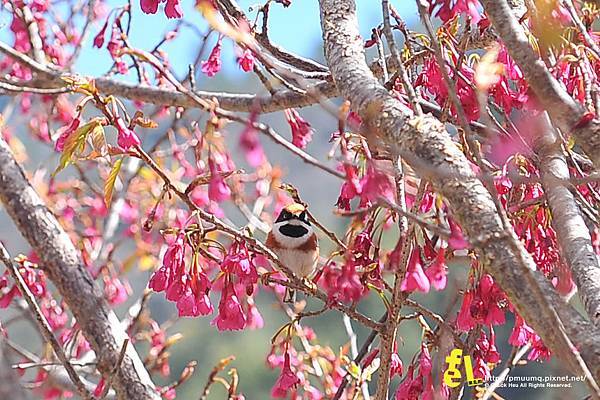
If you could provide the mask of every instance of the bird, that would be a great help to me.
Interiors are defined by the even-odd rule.
[[[302,204],[297,203],[293,203],[284,207],[280,212],[272,228],[267,237],[266,245],[275,253],[282,264],[291,270],[294,274],[303,279],[307,278],[313,273],[316,268],[319,255],[318,240],[309,220],[307,210]],[[284,302],[295,303],[295,292],[287,287]]]

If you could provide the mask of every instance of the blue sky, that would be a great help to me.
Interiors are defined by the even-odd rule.
[[[291,7],[285,8],[278,4],[273,4],[270,13],[270,38],[274,42],[290,51],[307,56],[320,51],[321,33],[317,0],[293,0]],[[134,13],[130,39],[132,46],[148,50],[152,49],[168,31],[176,25],[175,21],[166,19],[161,7],[156,15],[147,15],[141,12],[138,0],[133,0]],[[186,73],[188,64],[193,61],[200,42],[197,34],[190,28],[182,27],[178,38],[162,47],[168,53],[173,67],[180,77]],[[76,68],[77,72],[92,76],[104,73],[112,64],[105,50],[92,48],[91,40],[100,29],[99,25],[93,27],[91,37],[86,44]],[[379,1],[371,0],[357,0],[360,28],[363,36],[370,36],[370,30],[381,21],[381,6]],[[207,24],[194,8],[195,0],[181,0],[184,11],[184,19],[204,33],[207,29]],[[231,41],[224,43],[222,57],[224,74],[240,74],[236,65]],[[417,17],[414,1],[396,1],[396,6],[410,26],[415,24]],[[248,11],[251,6],[259,3],[253,1],[243,0],[239,2],[252,19],[256,16],[256,12]],[[124,4],[122,0],[108,2],[112,7]],[[216,41],[216,35],[212,35],[212,42]]]

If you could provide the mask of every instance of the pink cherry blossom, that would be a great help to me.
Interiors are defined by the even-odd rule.
[[[118,305],[126,301],[129,296],[130,288],[126,285],[117,277],[111,277],[106,275],[103,276],[105,297],[109,303],[114,306]]]
[[[210,200],[214,201],[218,203],[222,202],[229,199],[231,194],[231,191],[225,182],[224,178],[221,174],[221,170],[217,163],[211,158],[209,161],[209,168],[211,175],[209,186],[208,193]]]
[[[411,292],[417,290],[426,293],[430,291],[430,282],[423,270],[419,247],[414,248],[409,259],[406,276],[401,285],[401,290]]]
[[[511,334],[508,340],[508,343],[516,347],[520,347],[526,344],[536,336],[534,331],[525,322],[521,316],[517,314],[515,317],[515,324]]]
[[[372,162],[368,162],[367,172],[360,182],[361,188],[361,207],[367,207],[372,203],[376,202],[379,197],[382,197],[392,202],[395,202],[395,187],[389,175],[385,173]]]
[[[166,0],[166,3],[164,11],[166,16],[169,18],[181,18],[183,15],[182,7],[181,6],[179,0]]]
[[[244,152],[246,160],[250,166],[255,168],[265,163],[266,159],[262,146],[259,140],[259,136],[256,130],[251,125],[247,125],[242,132],[240,136],[239,146]],[[251,117],[250,120],[253,121],[257,116]]]
[[[158,11],[159,0],[140,0],[140,6],[143,12],[147,14],[154,14]]]
[[[247,327],[250,329],[262,329],[264,325],[264,320],[260,312],[256,306],[252,298],[248,298],[247,301],[248,305],[247,316]]]
[[[118,132],[118,145],[124,150],[128,150],[132,147],[138,147],[141,143],[138,137],[135,132],[127,127],[121,117],[116,117],[115,122]]]
[[[291,129],[292,135],[292,144],[299,148],[304,149],[311,140],[314,131],[309,123],[301,117],[299,113],[294,109],[286,109],[285,111],[286,119]]]
[[[167,288],[170,281],[171,269],[164,266],[162,266],[153,273],[149,281],[148,287],[156,292],[162,292]]]
[[[441,247],[438,252],[434,261],[427,269],[425,273],[429,280],[432,286],[437,290],[442,290],[446,287],[447,281],[447,265],[446,267],[444,252],[445,254],[445,249]]]
[[[299,377],[291,370],[290,356],[288,352],[286,352],[284,357],[284,361],[282,370],[280,375],[272,389],[271,394],[272,398],[283,398],[287,397],[289,390],[297,386],[300,382]]]
[[[97,48],[101,48],[103,45],[105,40],[106,30],[108,26],[108,19],[95,37],[93,41],[93,45]]]
[[[332,262],[328,264],[324,267],[323,278],[323,284],[328,294],[328,297],[333,300],[339,300],[345,302],[355,302],[361,298],[365,290],[359,276],[356,271],[356,267],[353,261],[348,261],[339,268],[336,263]]]
[[[242,309],[241,305],[232,283],[231,282],[225,285],[221,294],[221,299],[219,304],[217,317],[211,321],[211,325],[216,325],[217,329],[221,331],[228,330],[241,330],[245,328],[247,323],[245,314]]]
[[[255,60],[252,51],[248,49],[247,49],[242,52],[242,54],[237,57],[237,62],[239,66],[243,71],[248,72],[252,71],[253,69]]]
[[[62,152],[65,144],[68,138],[76,131],[82,121],[78,115],[77,117],[73,119],[69,125],[61,131],[59,130],[60,134],[55,144],[55,150],[58,152]]]
[[[448,238],[448,243],[452,248],[456,250],[460,250],[468,248],[468,243],[465,239],[463,235],[462,231],[458,224],[451,218],[448,218],[448,222],[450,229],[451,235],[449,239]]]
[[[258,274],[254,260],[247,248],[245,242],[237,241],[232,244],[229,250],[221,265],[222,271],[235,275],[239,278],[239,282],[246,286],[248,291],[252,294],[253,287],[258,281]]]
[[[212,77],[221,70],[221,61],[220,57],[221,51],[221,41],[219,40],[213,48],[210,54],[208,59],[206,61],[202,61],[201,65],[201,69],[203,73],[209,77]]]

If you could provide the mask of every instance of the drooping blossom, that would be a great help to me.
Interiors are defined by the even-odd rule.
[[[481,278],[476,288],[469,290],[464,294],[462,304],[456,322],[458,330],[466,332],[473,328],[478,324],[489,326],[494,325],[501,325],[505,323],[504,306],[507,301],[506,295],[502,291],[494,282],[493,278],[488,274],[484,274]]]
[[[118,138],[117,142],[119,146],[124,150],[128,150],[132,147],[138,147],[141,143],[136,133],[131,129],[127,127],[125,123],[121,117],[117,117],[115,120],[116,127],[118,132]]]
[[[219,40],[213,48],[207,60],[206,61],[202,61],[201,65],[201,69],[203,73],[209,77],[212,77],[221,70],[221,61],[220,57],[221,53],[221,41]]]
[[[240,283],[246,287],[246,291],[248,295],[253,294],[254,286],[258,281],[258,274],[253,255],[249,251],[244,241],[235,241],[231,246],[221,265],[221,270],[237,277]]]
[[[481,331],[472,354],[473,362],[474,377],[487,381],[491,378],[491,371],[489,365],[494,365],[500,362],[500,355],[495,345],[495,337],[493,329],[490,328],[490,336],[489,340],[484,330]]]
[[[272,398],[284,398],[288,396],[288,391],[296,387],[300,382],[300,380],[296,374],[292,371],[289,352],[286,351],[282,368],[281,373],[272,389],[271,394]]]
[[[448,218],[448,222],[450,229],[450,238],[448,239],[448,243],[452,248],[456,250],[460,250],[468,248],[468,242],[464,237],[461,229],[457,223],[452,218]]]
[[[118,72],[122,74],[126,74],[128,70],[127,64],[123,61],[122,57],[123,41],[121,34],[116,26],[113,26],[111,37],[107,45],[107,49],[112,58],[116,65]]]
[[[253,297],[248,297],[247,302],[248,307],[247,312],[247,329],[262,329],[264,325],[264,320],[254,301]]]
[[[211,314],[214,310],[212,305],[208,296],[208,292],[210,288],[210,282],[208,278],[202,270],[192,272],[191,278],[187,280],[187,286],[183,295],[177,302],[177,308],[180,316],[185,316],[194,317]]]
[[[260,142],[258,133],[252,124],[256,120],[258,113],[252,113],[249,119],[249,124],[246,125],[240,136],[239,146],[243,150],[246,160],[250,166],[256,168],[263,164],[266,160],[263,148]]]
[[[143,12],[147,14],[154,14],[158,11],[159,0],[140,0],[140,6]]]
[[[247,49],[246,49],[237,57],[237,61],[238,65],[243,71],[248,72],[252,71],[254,67],[255,58],[251,50]]]
[[[366,173],[360,182],[361,188],[361,207],[367,207],[371,204],[377,201],[380,196],[394,203],[394,197],[395,187],[389,175],[385,173],[377,166],[376,166],[374,161],[369,161],[368,164]]]
[[[442,290],[446,287],[447,281],[447,267],[445,261],[445,255],[444,257],[445,250],[444,248],[440,248],[435,258],[433,263],[428,267],[425,273],[428,278],[431,285],[437,290]]]
[[[414,87],[423,87],[427,93],[431,94],[438,104],[445,104],[449,98],[448,90],[444,81],[442,72],[435,58],[431,56],[425,62],[421,71],[415,81]],[[466,83],[464,79],[458,78],[455,72],[447,66],[444,66],[451,80],[455,81],[456,85],[456,92],[460,102],[468,120],[473,121],[478,120],[480,112],[476,91],[470,83]],[[460,64],[460,73],[468,82],[472,82],[474,77],[474,70],[469,66],[464,63]],[[447,62],[454,65],[458,60],[456,54],[451,53],[443,55],[452,59]],[[451,106],[452,115],[456,117],[457,113],[455,107]]]
[[[177,302],[183,297],[189,284],[190,277],[186,272],[179,274],[175,274],[171,282],[167,288],[165,294],[166,299],[170,301]]]
[[[208,193],[210,200],[219,203],[229,199],[231,194],[231,190],[230,189],[225,182],[222,172],[221,168],[217,162],[213,158],[209,158],[209,168],[211,176],[210,178],[209,185]]]
[[[151,275],[148,286],[153,290],[157,292],[165,291],[174,281],[177,276],[181,276],[184,272],[185,266],[184,262],[185,252],[185,238],[183,233],[180,233],[167,249],[163,257],[163,265]]]
[[[246,324],[246,317],[239,300],[232,282],[229,282],[224,285],[221,295],[221,299],[218,308],[218,314],[216,318],[211,321],[211,324],[216,326],[218,330],[222,331],[227,330],[241,330],[245,328]]]
[[[403,366],[402,361],[396,351],[393,352],[391,357],[390,376],[392,377],[396,375],[402,376],[403,372]]]
[[[406,274],[406,276],[401,285],[401,290],[411,292],[417,290],[426,293],[430,291],[430,283],[428,278],[424,272],[419,248],[415,246],[409,258]]]
[[[164,11],[166,16],[170,19],[175,18],[181,18],[183,15],[183,11],[179,0],[166,0],[166,3]]]
[[[211,283],[201,264],[201,258],[199,254],[194,253],[189,273],[186,275],[184,292],[178,299],[176,304],[178,310],[179,316],[194,317],[211,314],[214,310],[208,295],[211,287]]]
[[[539,336],[535,335],[532,341],[532,348],[527,357],[528,361],[544,360],[546,361],[550,359],[551,355],[551,352],[549,348],[545,346],[542,340]]]
[[[286,119],[291,129],[292,135],[292,144],[299,148],[304,149],[309,142],[311,141],[313,132],[314,132],[310,124],[300,116],[298,112],[294,109],[286,109],[285,112]]]
[[[436,10],[434,16],[439,17],[444,22],[446,22],[460,14],[468,15],[473,23],[477,24],[482,17],[480,12],[481,6],[478,0],[431,0],[430,5],[429,12]]]
[[[81,122],[80,116],[76,116],[66,128],[59,130],[60,134],[55,144],[55,149],[57,152],[61,152],[64,150],[64,146],[67,140],[78,128]]]
[[[108,25],[108,20],[107,20],[93,40],[93,46],[97,48],[101,48],[103,46],[105,39],[106,32]]]
[[[415,369],[414,365],[410,365],[407,374],[405,378],[402,382],[398,387],[395,394],[395,400],[418,400],[420,395],[423,391],[423,377],[419,374],[416,376],[414,375]]]
[[[107,300],[111,305],[115,306],[121,304],[126,301],[128,297],[131,290],[128,286],[121,281],[118,277],[112,277],[108,275],[103,275],[104,289],[104,293]]]
[[[330,299],[346,302],[354,302],[360,299],[364,293],[364,288],[356,269],[354,262],[350,261],[345,263],[339,268],[335,262],[329,262],[324,268],[323,275],[323,284]]]
[[[351,209],[350,204],[351,200],[361,193],[362,188],[356,167],[350,164],[344,164],[342,169],[345,171],[346,179],[341,188],[340,195],[335,205],[340,209],[348,211]]]

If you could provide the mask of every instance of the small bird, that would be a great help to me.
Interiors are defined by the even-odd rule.
[[[317,238],[308,219],[307,211],[303,205],[297,203],[293,203],[283,208],[268,235],[266,244],[278,257],[282,264],[290,269],[300,278],[306,278],[315,270],[319,255],[319,250]],[[285,302],[295,302],[295,292],[292,290],[286,290]]]

